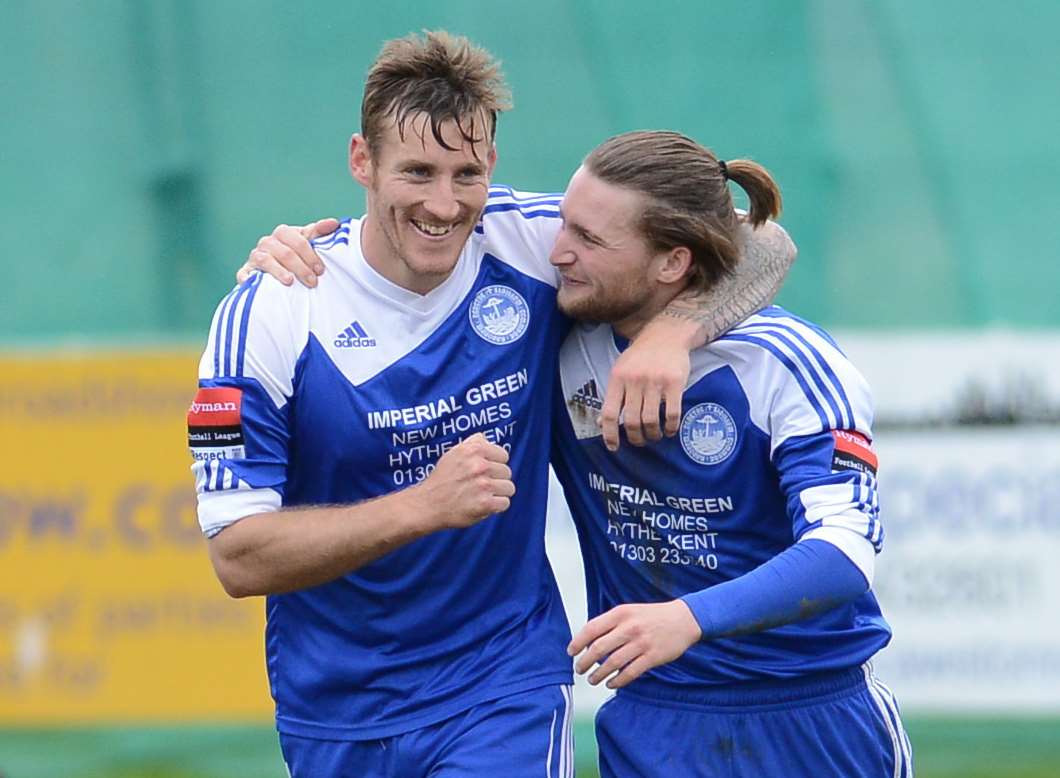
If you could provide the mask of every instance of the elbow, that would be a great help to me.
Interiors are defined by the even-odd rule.
[[[225,545],[217,537],[209,543],[209,556],[216,576],[226,594],[233,599],[240,599],[269,593],[267,583],[251,563],[249,556]]]
[[[252,578],[243,571],[238,569],[238,565],[227,563],[218,564],[215,560],[214,566],[216,576],[226,594],[233,599],[238,599],[265,594],[267,593],[260,586],[256,586]]]
[[[789,267],[794,264],[798,256],[798,249],[796,245],[785,231],[784,233],[785,241],[786,241],[785,254]]]
[[[786,266],[790,268],[794,263],[798,254],[798,248],[786,230],[779,224],[772,222],[771,227],[775,230],[777,245],[777,253],[782,259]]]
[[[218,574],[218,578],[226,594],[233,599],[241,599],[266,593],[257,590],[246,581],[239,577],[230,575],[224,576]]]

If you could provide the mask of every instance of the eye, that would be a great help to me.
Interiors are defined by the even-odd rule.
[[[430,170],[427,166],[419,165],[414,165],[405,168],[404,173],[408,176],[414,178],[427,178],[430,174]]]
[[[599,242],[597,240],[584,230],[580,228],[575,228],[575,232],[579,240],[589,246],[598,246]]]
[[[482,176],[482,170],[478,168],[464,168],[457,173],[459,179],[466,180],[475,180]]]
[[[560,215],[561,223],[561,229],[568,231],[580,242],[590,247],[595,247],[602,244],[584,229],[576,224],[570,224],[562,214]]]

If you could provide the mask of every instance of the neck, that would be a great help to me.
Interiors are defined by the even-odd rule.
[[[636,312],[622,319],[611,323],[612,329],[621,336],[629,340],[633,340],[646,324],[652,320],[664,310],[674,298],[684,290],[686,283],[674,285],[660,285],[653,296],[638,308]]]

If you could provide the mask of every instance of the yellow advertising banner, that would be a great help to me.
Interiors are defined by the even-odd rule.
[[[33,356],[0,355],[0,440],[4,441],[0,477],[0,725],[48,725],[74,723],[217,721],[263,721],[272,713],[263,657],[264,602],[259,598],[235,601],[227,597],[214,577],[196,515],[184,416],[195,389],[197,354],[186,351],[163,354],[113,354]]]

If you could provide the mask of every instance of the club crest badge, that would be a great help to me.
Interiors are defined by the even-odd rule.
[[[473,299],[469,311],[470,322],[475,332],[486,341],[496,345],[505,345],[515,342],[526,332],[529,321],[529,308],[525,300],[519,293],[507,286],[501,285],[491,285],[480,290]]]
[[[681,445],[686,454],[694,461],[704,465],[713,465],[721,463],[731,455],[735,448],[737,440],[737,428],[732,415],[723,407],[715,403],[703,403],[693,407],[684,416],[681,423],[679,435]]]

